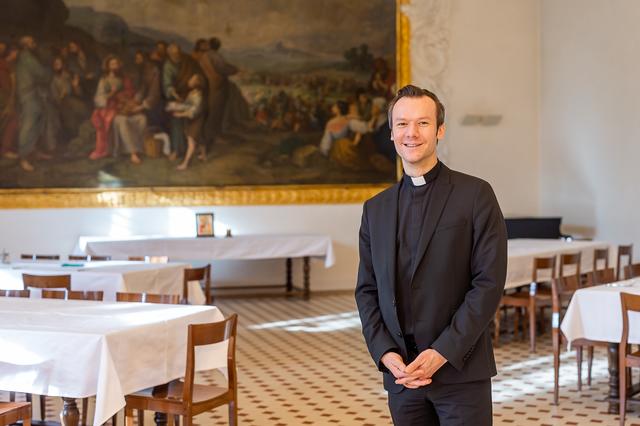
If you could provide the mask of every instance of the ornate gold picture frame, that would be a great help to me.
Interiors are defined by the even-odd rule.
[[[133,186],[119,185],[84,188],[44,188],[6,187],[0,190],[0,208],[67,208],[90,207],[128,207],[222,205],[312,204],[317,203],[360,203],[394,182],[396,171],[387,182],[370,183],[306,184],[249,185],[185,186],[181,185],[163,186]],[[402,86],[410,81],[409,47],[410,35],[408,18],[402,13],[401,6],[409,0],[385,0],[395,3],[395,33],[396,37],[395,60],[396,86]],[[25,28],[16,23],[15,28],[7,27],[14,34],[14,39],[10,40],[0,34],[0,45],[4,42],[5,52],[0,51],[0,57],[9,55],[12,48],[19,54],[21,49],[27,49],[23,35],[34,34],[38,36],[38,28]],[[55,0],[50,3],[74,4],[76,8],[93,0]],[[120,112],[129,109],[135,112],[136,105],[129,106],[128,100],[122,100],[118,107]],[[108,69],[111,58],[105,51],[102,59],[104,69]],[[30,108],[22,96],[17,96],[18,104],[22,101],[22,110]],[[97,147],[90,153],[96,158],[101,157]],[[79,84],[75,80],[70,87],[71,92]],[[296,159],[304,158],[305,153],[302,149]],[[177,99],[187,102],[187,91],[184,96]],[[17,132],[25,132],[19,122]],[[148,155],[152,155],[154,147],[149,147]],[[233,31],[227,26],[226,35]],[[67,46],[67,40],[58,43]],[[21,105],[16,105],[16,111],[20,111]],[[155,152],[163,149],[156,145]],[[49,29],[49,34],[54,34],[55,30]],[[280,50],[288,46],[278,46]],[[126,117],[133,117],[132,112]],[[96,75],[96,83],[100,81]],[[170,149],[165,146],[168,154]],[[201,79],[206,82],[206,76]]]

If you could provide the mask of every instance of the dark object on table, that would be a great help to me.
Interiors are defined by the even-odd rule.
[[[505,218],[507,230],[508,239],[523,238],[556,239],[566,236],[561,234],[560,230],[562,217],[524,217],[520,218]]]

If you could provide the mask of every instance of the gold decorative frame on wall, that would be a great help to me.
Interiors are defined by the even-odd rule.
[[[167,187],[127,188],[82,188],[12,189],[0,190],[0,208],[88,208],[198,206],[233,205],[317,204],[361,203],[389,186],[384,184],[369,185],[365,184],[344,185],[299,185],[251,186]],[[402,13],[402,6],[408,4],[411,0],[396,0],[396,71],[398,88],[411,82],[410,53],[410,26],[408,17]]]

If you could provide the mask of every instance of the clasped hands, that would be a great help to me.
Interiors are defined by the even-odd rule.
[[[414,361],[406,366],[402,358],[398,353],[392,352],[385,353],[381,359],[382,362],[393,375],[396,378],[395,383],[413,389],[428,385],[432,382],[432,376],[448,361],[439,353],[433,349],[427,349],[419,354]]]

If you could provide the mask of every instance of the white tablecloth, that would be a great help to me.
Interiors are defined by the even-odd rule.
[[[71,275],[71,290],[103,290],[105,301],[115,301],[115,292],[143,292],[165,294],[182,294],[183,288],[183,271],[190,266],[185,263],[177,263],[173,262],[165,264],[123,261],[70,262],[48,261],[39,261],[35,262],[17,262],[7,265],[0,265],[0,289],[23,289],[22,273],[37,275]],[[189,301],[193,304],[205,304],[204,292],[196,281],[189,286]],[[81,266],[62,266],[64,265],[83,265]]]
[[[581,252],[581,272],[590,272],[593,268],[593,261],[594,249],[599,248],[607,248],[611,246],[608,242],[594,241],[565,241],[558,239],[512,239],[508,241],[508,259],[507,276],[505,288],[508,289],[531,283],[533,268],[533,258],[538,257],[557,255],[563,253],[570,253]],[[610,265],[615,256],[610,247]],[[558,262],[556,268],[558,268]]]
[[[77,398],[96,396],[94,426],[100,425],[125,405],[124,395],[149,387],[162,384],[184,375],[188,324],[220,321],[224,318],[216,307],[127,303],[111,303],[34,299],[0,298],[0,389],[11,391]],[[206,348],[206,352],[199,352],[199,370],[226,367],[226,342]]]
[[[584,338],[597,341],[616,343],[620,341],[622,333],[622,320],[620,294],[622,292],[640,295],[640,278],[605,285],[581,289],[574,294],[561,324],[561,330],[570,342],[575,339]],[[640,314],[631,312],[629,316],[630,326],[629,343],[640,343]]]
[[[332,266],[335,262],[332,241],[328,235],[242,235],[229,238],[192,238],[186,237],[172,238],[141,236],[125,238],[97,237],[80,237],[78,243],[78,249],[89,255],[108,255],[114,258],[126,258],[130,256],[167,256],[173,260],[242,260],[273,259],[295,257],[311,257],[322,258],[327,268]]]

